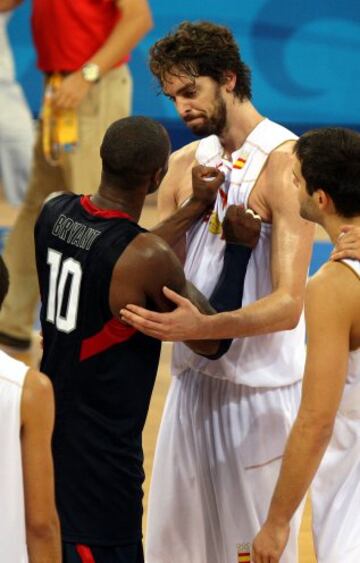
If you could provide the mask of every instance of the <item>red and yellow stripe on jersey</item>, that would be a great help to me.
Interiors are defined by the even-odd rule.
[[[250,544],[240,544],[242,545],[238,545],[238,556],[237,563],[251,563],[251,555]]]
[[[233,168],[236,169],[242,169],[244,166],[246,162],[246,159],[239,157],[233,164]]]

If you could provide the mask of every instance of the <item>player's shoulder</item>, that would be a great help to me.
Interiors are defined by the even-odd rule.
[[[167,243],[154,233],[144,232],[135,237],[120,256],[116,264],[113,274],[113,289],[118,284],[124,287],[124,280],[127,280],[127,285],[132,284],[131,287],[135,292],[137,288],[153,287],[156,279],[162,286],[168,278],[182,270],[179,261]],[[124,295],[122,291],[121,302],[124,306],[127,302],[123,303]],[[125,287],[125,294],[129,288]]]
[[[45,199],[42,205],[45,205],[54,200],[60,198],[60,196],[63,196],[68,195],[66,196],[75,195],[73,194],[69,194],[68,192],[62,191],[57,191],[50,193]]]
[[[151,232],[146,231],[141,233],[132,240],[127,249],[127,253],[132,255],[133,258],[142,263],[143,269],[150,268],[155,268],[170,258],[173,252],[167,242],[157,235]],[[122,261],[120,256],[119,263],[120,267]]]
[[[171,166],[176,167],[186,167],[195,164],[196,160],[195,155],[200,141],[194,141],[175,151],[171,154],[170,161]]]
[[[285,198],[292,197],[296,202],[296,189],[289,189],[292,185],[293,153],[294,141],[286,141],[269,153],[264,167],[261,173],[259,185],[263,186],[264,192],[264,197],[268,200],[271,207],[281,205]]]
[[[309,280],[306,289],[306,297],[308,301],[316,299],[335,307],[344,307],[347,303],[351,306],[352,301],[360,299],[360,281],[357,275],[347,264],[342,261],[327,261]]]
[[[46,423],[47,418],[54,408],[54,401],[53,388],[50,380],[46,375],[35,369],[31,368],[27,372],[23,388],[21,404],[21,423],[26,428],[31,425],[34,429],[34,424],[38,425],[41,420],[41,424]]]
[[[39,371],[30,367],[27,372],[24,384],[23,391],[23,402],[30,405],[31,404],[37,403],[40,405],[48,400],[52,397],[53,392],[52,385],[50,379],[46,375]]]
[[[266,167],[271,174],[275,175],[284,170],[289,169],[291,170],[293,165],[293,153],[295,142],[291,140],[283,143],[272,151],[270,153],[267,160]]]
[[[41,210],[39,217],[46,217],[51,216],[52,213],[56,213],[60,209],[61,209],[65,202],[77,198],[76,194],[71,193],[62,191],[56,191],[58,192],[53,192],[47,196],[42,205]]]

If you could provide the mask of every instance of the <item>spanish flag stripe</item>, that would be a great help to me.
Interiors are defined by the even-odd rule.
[[[233,168],[242,168],[246,164],[246,160],[241,158],[238,158],[233,164]]]

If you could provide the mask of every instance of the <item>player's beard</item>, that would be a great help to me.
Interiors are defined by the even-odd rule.
[[[202,116],[202,122],[192,125],[190,120],[187,124],[194,134],[198,136],[207,136],[215,134],[215,135],[220,136],[226,126],[227,120],[227,110],[225,102],[222,97],[220,92],[217,92],[216,94],[213,112],[210,116],[206,115]]]

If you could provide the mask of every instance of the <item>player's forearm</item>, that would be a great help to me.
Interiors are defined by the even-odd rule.
[[[332,424],[311,419],[305,420],[298,416],[288,440],[278,481],[273,496],[268,514],[267,521],[274,525],[282,525],[289,522],[305,495],[311,483],[318,468],[332,434]]]
[[[150,231],[159,236],[164,240],[172,247],[177,244],[197,219],[201,217],[205,212],[207,208],[205,204],[199,200],[191,196],[188,201],[173,214],[169,217],[154,227],[154,228]]]
[[[94,54],[88,62],[96,63],[100,69],[101,76],[111,69],[120,61],[125,58],[153,26],[152,16],[147,4],[137,7],[137,3],[132,7],[130,2],[126,2],[123,9],[121,18],[114,27],[108,38],[101,48]]]
[[[203,317],[201,322],[201,326],[196,330],[199,338],[214,339],[231,338],[261,335],[295,328],[299,321],[302,309],[302,299],[291,296],[288,292],[279,289],[271,294],[262,298],[255,302],[245,306],[241,309],[217,314],[210,319]]]
[[[61,563],[62,559],[61,547],[60,530],[58,519],[55,517],[42,525],[27,526],[27,544],[29,559],[29,563]]]
[[[194,352],[200,355],[210,357],[214,356],[214,360],[222,356],[229,348],[231,344],[231,340],[224,341],[220,340],[191,340],[184,343]],[[212,315],[216,314],[216,310],[211,305],[206,298],[191,282],[187,281],[187,293],[190,300],[199,310],[201,312],[206,315]]]

